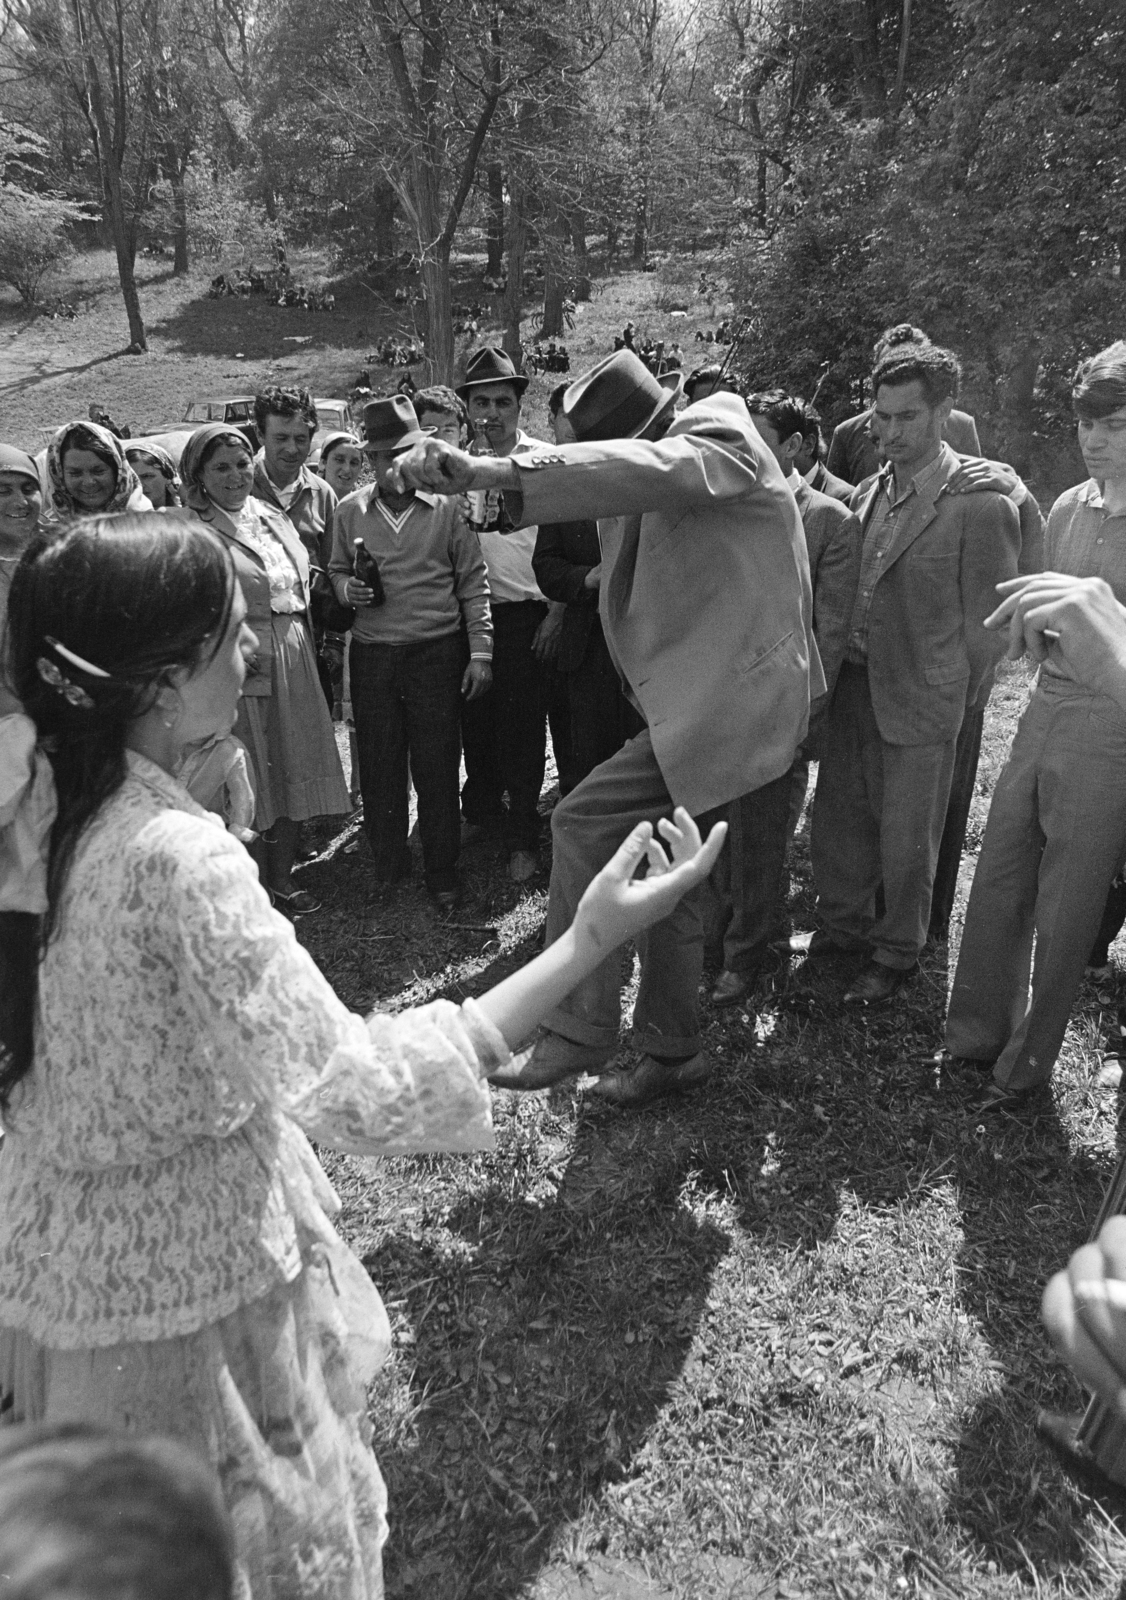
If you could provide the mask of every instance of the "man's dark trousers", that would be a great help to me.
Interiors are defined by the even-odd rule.
[[[352,640],[350,659],[352,705],[356,731],[365,825],[379,882],[394,882],[408,867],[408,769],[418,797],[418,820],[427,888],[436,892],[455,888],[460,839],[460,822],[458,801],[460,686],[464,665],[464,644],[460,630],[437,639],[405,644],[368,644]]]
[[[782,775],[701,819],[701,827],[726,818],[730,830],[724,848],[702,895],[709,948],[717,950],[721,942],[723,968],[753,978],[763,964],[771,939],[778,934],[782,913],[786,853],[791,831],[794,773],[793,766]]]
[[[637,823],[671,817],[674,804],[655,757],[647,728],[590,773],[552,814],[553,860],[546,935],[549,945],[569,927],[584,889]],[[701,890],[686,894],[669,916],[638,935],[635,942],[641,965],[641,978],[633,1015],[633,1037],[638,1050],[660,1057],[688,1056],[702,1049],[698,1009],[703,960]],[[576,1043],[605,1047],[609,1056],[617,1049],[620,1025],[623,952],[616,950],[545,1019],[547,1027]],[[784,849],[789,774],[764,788],[778,791]],[[711,823],[728,815],[724,805],[697,818],[703,833]]]
[[[545,671],[532,649],[532,639],[548,611],[545,602],[530,601],[493,603],[494,648],[492,662],[493,681],[491,691],[462,707],[462,731],[466,777],[461,797],[465,820],[487,826],[503,823],[508,849],[537,851],[539,838],[538,804],[545,773],[547,693]],[[507,813],[502,800],[507,792]]]

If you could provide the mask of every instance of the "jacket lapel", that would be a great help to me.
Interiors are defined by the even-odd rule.
[[[945,455],[942,468],[928,483],[923,490],[914,494],[900,519],[883,564],[883,574],[913,544],[935,518],[937,501],[945,490],[948,480],[958,468],[960,462],[944,444]]]
[[[859,517],[864,535],[866,536],[869,521],[879,493],[885,481],[882,474],[878,474],[859,500],[851,503],[851,508]]]

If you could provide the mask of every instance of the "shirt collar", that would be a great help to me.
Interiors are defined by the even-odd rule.
[[[1103,494],[1096,479],[1090,478],[1081,486],[1079,497],[1083,502],[1097,509],[1102,509],[1104,505]]]
[[[265,462],[264,451],[260,451],[256,460],[256,464],[266,485],[279,497],[283,494],[288,494],[295,498],[301,492],[308,487],[310,476],[307,465],[303,464],[294,480],[284,488],[276,484],[270,475]]]
[[[786,477],[786,482],[792,491],[796,491],[800,486],[803,480],[802,478],[792,466]]]
[[[801,475],[806,484],[812,487],[821,462],[815,462],[807,472]]]
[[[948,467],[948,461],[954,454],[943,440],[935,458],[912,477],[904,494],[901,498],[905,499],[912,493],[918,494],[932,483],[939,473]],[[893,464],[889,462],[880,471],[889,499],[893,497],[895,484]]]

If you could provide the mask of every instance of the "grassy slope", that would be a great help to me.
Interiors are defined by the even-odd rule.
[[[626,1118],[585,1103],[579,1092],[497,1097],[498,1151],[491,1156],[374,1163],[328,1158],[346,1205],[345,1226],[387,1298],[397,1341],[374,1396],[373,1417],[394,1518],[386,1565],[391,1600],[513,1596],[769,1595],[1115,1595],[1123,1568],[1123,1540],[1101,1507],[1071,1488],[1032,1431],[1037,1405],[1077,1398],[1038,1328],[1039,1286],[1087,1231],[1116,1152],[1116,1095],[1096,1086],[1099,999],[1087,994],[1071,1030],[1051,1115],[978,1127],[966,1113],[979,1082],[938,1083],[923,1059],[939,1040],[949,961],[939,947],[900,1005],[871,1019],[841,1014],[836,975],[775,974],[754,1017],[713,1018],[707,1039],[721,1066],[715,1084],[682,1107]],[[75,323],[35,324],[1,306],[0,437],[24,443],[95,399],[143,426],[176,417],[192,394],[282,371],[332,394],[348,384],[393,308],[360,313],[358,289],[332,318],[200,298],[203,278],[181,286],[156,274],[144,292],[154,352],[114,359],[124,324],[99,262],[87,260],[91,309]],[[537,948],[546,880],[513,887],[488,849],[466,853],[467,903],[454,926],[436,924],[417,886],[376,901],[367,888],[363,854],[344,854],[353,824],[303,872],[327,907],[300,930],[342,996],[353,1006],[399,1007],[435,995],[476,993]],[[611,280],[569,339],[576,367],[603,353],[627,315],[664,333],[674,326],[646,310],[652,279]],[[1014,668],[995,691],[971,836],[973,848],[1027,684]],[[799,839],[792,906],[798,926],[809,919],[808,862]],[[547,378],[534,380],[528,426],[540,432]],[[285,356],[287,332],[315,338]]]

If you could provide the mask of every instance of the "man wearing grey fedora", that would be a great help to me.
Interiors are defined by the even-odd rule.
[[[603,554],[600,608],[607,644],[647,727],[581,782],[554,810],[553,861],[547,927],[548,943],[563,934],[586,887],[632,825],[665,816],[675,804],[704,820],[723,815],[736,800],[752,814],[750,832],[777,833],[785,850],[790,770],[807,725],[810,696],[825,686],[813,639],[809,565],[795,498],[737,395],[719,392],[674,416],[680,374],[655,378],[631,352],[620,349],[570,385],[563,408],[579,442],[502,460],[476,459],[431,440],[400,456],[397,469],[405,484],[450,493],[499,488],[517,525],[597,518]],[[601,1074],[595,1090],[615,1104],[634,1107],[705,1081],[712,1071],[700,1037],[698,1006],[704,937],[696,896],[637,940],[642,974],[633,1017],[633,1038],[643,1058],[634,1070],[604,1071],[619,1049],[621,966],[614,953],[547,1018],[548,1029],[528,1055],[491,1081],[507,1088],[542,1088],[582,1070]]]

